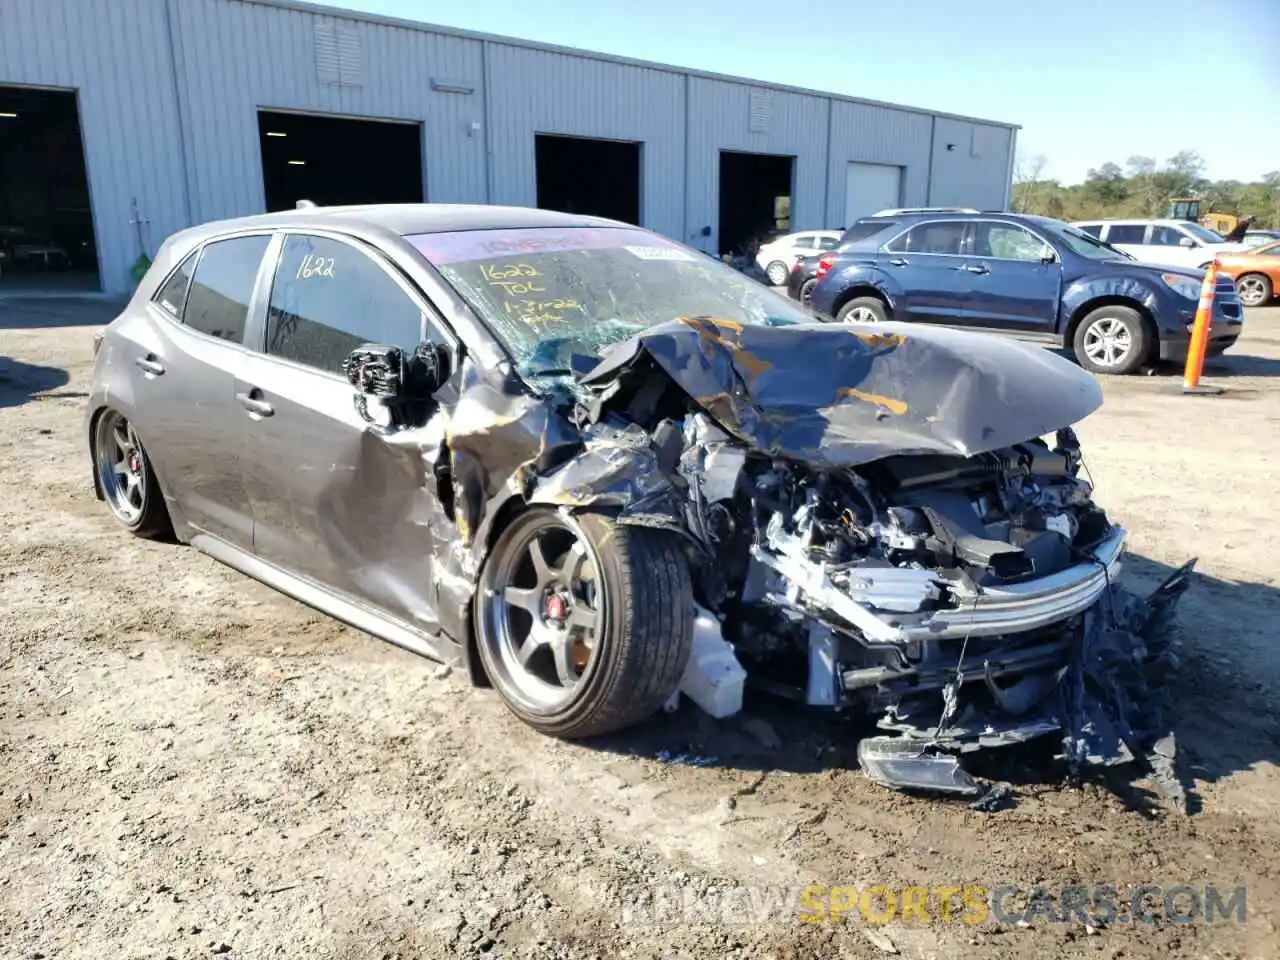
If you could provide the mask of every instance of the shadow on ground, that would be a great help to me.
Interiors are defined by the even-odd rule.
[[[1274,661],[1264,670],[1244,652],[1252,646],[1263,648],[1272,634],[1269,625],[1280,620],[1280,589],[1260,584],[1230,583],[1196,573],[1178,608],[1175,627],[1180,665],[1164,690],[1163,729],[1174,732],[1178,745],[1177,775],[1188,792],[1188,813],[1200,812],[1191,778],[1210,783],[1262,764],[1280,764],[1280,717],[1269,703],[1275,692],[1280,668]],[[637,728],[587,742],[591,748],[661,759],[679,765],[804,774],[857,767],[857,740],[877,733],[873,721],[852,708],[847,714],[838,714],[751,692],[741,715],[717,721],[684,699],[675,714],[661,714]],[[1013,786],[1015,793],[1031,794],[1059,789],[1067,779],[1066,764],[1054,757],[1061,747],[1056,734],[1020,745],[966,754],[963,765],[974,775]],[[1168,803],[1139,783],[1148,773],[1139,763],[1122,767],[1097,769],[1088,775],[1146,816]],[[1129,556],[1126,563],[1127,584],[1144,596],[1173,570],[1147,558]],[[1242,652],[1237,662],[1223,656],[1221,649],[1198,641],[1206,629],[1231,631]],[[940,802],[969,802],[940,796]]]
[[[84,326],[100,326],[110,322],[123,308],[125,301],[117,298],[33,297],[0,297],[0,329],[6,330],[21,329],[43,329]]]
[[[68,384],[69,374],[62,368],[34,365],[0,356],[0,408],[20,406],[38,395],[61,397],[83,397],[87,394],[67,392],[52,394],[47,393]]]

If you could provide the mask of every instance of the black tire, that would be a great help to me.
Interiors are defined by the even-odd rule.
[[[123,527],[139,537],[166,540],[173,537],[173,529],[163,494],[150,459],[142,442],[125,417],[117,411],[107,408],[98,417],[94,425],[92,449],[96,484],[114,519]],[[123,464],[136,481],[137,498],[124,489],[119,468]],[[117,440],[117,434],[129,438],[129,450],[124,449]],[[123,459],[113,460],[113,452]]]
[[[641,722],[660,709],[677,688],[691,653],[694,603],[689,567],[678,537],[668,532],[619,524],[600,514],[582,514],[570,520],[553,510],[536,508],[518,516],[498,537],[482,571],[474,609],[474,627],[479,656],[491,683],[515,715],[539,732],[563,738],[582,738],[615,731]],[[531,672],[512,659],[504,636],[512,632],[512,611],[505,601],[507,589],[517,589],[501,571],[518,569],[519,553],[540,530],[554,536],[553,524],[562,525],[577,541],[585,544],[597,586],[596,602],[603,628],[596,632],[590,657],[564,702],[540,703],[527,693]],[[500,590],[504,600],[496,602]]]
[[[810,304],[813,290],[819,282],[817,278],[811,278],[803,282],[799,290],[797,300],[807,307]]]
[[[1236,281],[1237,294],[1245,306],[1250,307],[1264,306],[1270,301],[1274,293],[1274,289],[1269,277],[1264,274],[1255,273],[1241,275]]]
[[[774,286],[781,286],[785,284],[789,275],[789,271],[787,265],[780,261],[773,261],[768,264],[765,273],[770,284]]]
[[[1092,310],[1078,325],[1073,338],[1073,349],[1078,362],[1086,369],[1096,374],[1126,375],[1135,372],[1147,361],[1151,347],[1147,328],[1139,312],[1134,308],[1118,305],[1106,305]],[[1114,359],[1105,360],[1108,355]]]
[[[871,314],[873,318],[861,322],[884,322],[889,320],[889,312],[885,303],[877,297],[871,296],[862,296],[854,298],[842,305],[836,316],[837,322],[845,323],[858,322],[852,319],[855,312],[864,311]]]

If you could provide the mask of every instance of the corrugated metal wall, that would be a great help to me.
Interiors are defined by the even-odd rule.
[[[422,122],[427,198],[437,201],[483,201],[485,196],[484,137],[470,132],[470,123],[484,121],[482,50],[478,42],[400,27],[225,0],[182,0],[174,4],[180,84],[192,180],[193,216],[200,221],[260,212],[265,208],[256,110],[262,108]],[[343,26],[353,34],[360,53],[357,85],[321,83],[316,60],[316,26]],[[472,94],[433,90],[433,79],[459,87],[472,86]]]
[[[922,206],[928,203],[930,140],[933,118],[929,115],[848,102],[832,101],[830,150],[828,172],[828,195],[823,226],[844,226],[847,165],[852,162],[892,165],[903,168],[901,206]]]
[[[0,4],[0,82],[70,89],[77,92],[102,281],[108,290],[127,290],[130,267],[140,252],[131,206],[135,197],[153,248],[168,234],[188,224],[179,121],[175,104],[164,4],[158,0],[135,0],[129,3],[86,2],[82,0],[3,0]]]
[[[110,292],[129,289],[128,268],[139,252],[129,205],[134,196],[149,223],[151,250],[169,233],[191,223],[261,211],[265,207],[256,111],[267,109],[420,122],[427,200],[535,204],[534,134],[551,133],[643,142],[642,219],[645,226],[709,250],[717,249],[719,153],[730,150],[794,156],[792,221],[795,229],[841,226],[849,161],[902,166],[904,204],[1004,206],[1009,188],[1012,129],[595,57],[307,9],[235,0],[0,0],[0,81],[78,90],[103,283]]]
[[[1013,132],[1010,128],[939,117],[936,121],[929,201],[930,205],[957,205],[972,206],[982,209],[1004,209],[1007,200],[1011,173],[1010,156],[1013,146]]]
[[[630,66],[490,42],[487,46],[492,196],[495,204],[536,205],[535,133],[574,135],[642,143],[641,217],[643,226],[677,238],[681,234],[684,185],[683,77],[676,73]]]
[[[718,250],[719,155],[722,150],[752,152],[796,157],[793,170],[792,223],[797,228],[823,227],[825,218],[826,163],[828,99],[736,83],[689,76],[688,81],[688,165],[684,175],[688,184],[687,225],[690,236],[683,239],[711,252]],[[705,240],[694,237],[702,228],[711,227],[711,237]],[[753,97],[757,117],[753,124]]]

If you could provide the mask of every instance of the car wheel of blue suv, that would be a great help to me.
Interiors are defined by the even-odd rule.
[[[870,296],[863,296],[854,298],[843,305],[837,313],[836,320],[843,323],[870,323],[883,322],[889,320],[889,314],[886,306],[880,299]]]
[[[1073,340],[1074,353],[1079,363],[1092,373],[1123,375],[1134,372],[1148,358],[1149,348],[1147,330],[1140,314],[1133,308],[1117,305],[1107,305],[1095,309],[1085,316],[1076,331]]]

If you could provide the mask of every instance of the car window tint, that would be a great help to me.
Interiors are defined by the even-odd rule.
[[[1149,243],[1153,245],[1172,246],[1177,246],[1185,235],[1180,231],[1173,227],[1169,226],[1153,226]]]
[[[1038,261],[1042,259],[1045,247],[1044,243],[1026,230],[1010,224],[990,223],[981,223],[976,226],[975,247],[975,255],[1003,259]]]
[[[1143,244],[1146,227],[1142,224],[1111,224],[1106,238],[1107,242],[1113,245],[1120,244]]]
[[[836,249],[839,244],[839,239],[832,237],[824,237],[819,240],[819,248],[824,251]]]
[[[1081,224],[1076,227],[1081,231],[1088,234],[1096,238],[1100,237],[1102,228],[1101,224]]]
[[[242,342],[248,314],[248,308],[262,258],[269,241],[267,235],[236,238],[212,242],[204,247],[196,267],[182,319],[185,325],[215,337],[237,343]]]
[[[286,238],[271,295],[267,321],[266,353],[339,374],[350,351],[367,342],[388,344],[412,351],[422,339],[423,313],[403,288],[364,252],[344,242],[321,237],[292,234]]]
[[[192,270],[197,255],[193,253],[187,256],[161,287],[154,297],[154,301],[169,314],[180,319],[190,283]]]
[[[962,222],[950,221],[920,224],[912,228],[904,235],[895,239],[886,249],[895,252],[908,252],[938,254],[959,254],[966,224]]]

